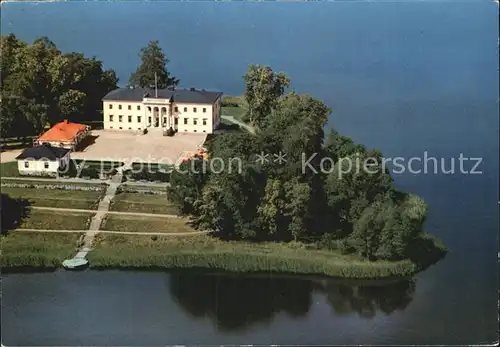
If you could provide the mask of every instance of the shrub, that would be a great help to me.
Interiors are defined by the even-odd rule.
[[[350,244],[347,238],[343,238],[339,243],[339,249],[341,253],[342,254],[344,255],[353,253],[355,251],[354,247]]]
[[[166,136],[174,136],[175,132],[171,126],[166,132]]]

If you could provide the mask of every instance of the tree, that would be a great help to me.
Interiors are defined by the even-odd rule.
[[[391,211],[386,205],[385,207],[383,201],[379,200],[365,208],[358,219],[354,223],[353,231],[349,238],[352,242],[349,244],[353,245],[360,255],[369,259],[374,259],[375,255],[377,252],[379,245],[382,231],[384,227],[386,219],[388,218],[387,214]]]
[[[276,73],[269,66],[250,65],[248,72],[244,76],[246,87],[244,95],[249,107],[249,113],[248,117],[252,125],[258,128],[264,128],[266,118],[277,105],[279,97],[283,95],[285,88],[289,86],[290,80],[283,72]]]
[[[136,87],[149,88],[155,86],[155,73],[157,86],[160,89],[178,86],[179,80],[169,74],[167,67],[169,60],[159,45],[159,40],[154,41],[150,41],[148,45],[140,50],[139,56],[141,60],[141,64],[131,76],[129,81],[130,85]]]
[[[10,230],[17,228],[21,223],[23,219],[27,216],[29,209],[28,210],[29,203],[27,199],[13,198],[7,194],[1,193],[1,233],[6,234]]]
[[[62,94],[59,98],[59,104],[58,104],[61,114],[66,116],[66,118],[73,121],[77,121],[83,118],[87,96],[86,94],[78,90],[70,89]]]
[[[284,215],[289,218],[288,230],[291,236],[296,242],[303,235],[307,234],[307,222],[309,211],[309,207],[311,199],[311,189],[307,183],[300,183],[299,180],[296,178],[285,183],[285,194],[286,198],[285,213]]]
[[[183,214],[197,214],[195,206],[197,200],[201,199],[202,193],[202,189],[208,179],[209,175],[204,168],[204,162],[203,158],[199,156],[195,156],[187,161],[180,164],[179,169],[172,172],[170,179],[170,184],[168,188],[168,199],[177,206],[180,213]]]
[[[46,36],[36,40],[31,44],[27,44],[12,35],[1,37],[2,48],[1,77],[2,88],[1,92],[2,130],[2,136],[24,136],[38,134],[48,123],[53,124],[64,119],[79,121],[101,120],[102,98],[110,91],[117,87],[117,78],[113,70],[103,71],[101,62],[95,58],[89,59],[78,53],[62,54],[57,48]]]
[[[360,217],[363,210],[377,198],[382,196],[392,189],[392,178],[382,164],[382,158],[380,152],[376,151],[367,151],[369,152],[355,154],[343,159],[335,164],[334,168],[327,178],[325,188],[328,198],[328,203],[333,213],[339,216],[341,221],[350,224]]]
[[[265,187],[265,194],[257,209],[258,218],[261,226],[266,229],[268,233],[276,238],[280,239],[287,227],[285,218],[286,197],[284,188],[281,182],[276,179],[269,179]]]
[[[354,143],[351,138],[344,136],[340,135],[336,130],[330,129],[325,138],[323,146],[324,152],[325,150],[325,155],[333,161],[336,162],[341,158],[344,158],[352,155],[356,153],[365,153],[366,149],[363,145]]]

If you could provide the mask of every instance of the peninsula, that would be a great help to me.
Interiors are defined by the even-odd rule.
[[[27,44],[10,35],[2,38],[2,72],[2,146],[7,150],[2,157],[2,268],[30,267],[43,268],[59,267],[64,260],[80,254],[88,260],[90,268],[199,268],[237,272],[276,272],[356,278],[378,278],[413,275],[439,260],[447,251],[439,240],[424,231],[428,206],[420,197],[397,190],[389,171],[384,167],[382,152],[358,144],[326,126],[332,110],[319,99],[291,91],[291,78],[267,66],[251,65],[243,78],[245,93],[239,97],[222,97],[220,93],[194,88],[178,89],[180,81],[168,72],[166,56],[156,40],[140,51],[142,63],[131,76],[128,87],[118,90],[118,80],[113,70],[102,71],[101,62],[76,53],[63,54],[46,38]],[[46,127],[69,126],[74,123],[85,124],[65,151],[40,143]],[[54,166],[41,156],[28,161],[18,150],[54,154]],[[153,151],[170,154],[178,160],[169,164],[150,158]],[[48,178],[36,177],[37,172],[47,174],[47,170],[54,170]],[[4,160],[16,152],[17,161]],[[44,79],[46,84],[30,83]],[[131,157],[124,158],[120,148]],[[64,171],[59,165],[64,157]],[[30,178],[20,177],[28,171]]]

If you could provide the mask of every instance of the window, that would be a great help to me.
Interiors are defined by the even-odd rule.
[[[112,122],[113,122],[113,115],[110,115],[109,117],[109,121]]]
[[[122,105],[118,105],[118,109],[121,110],[122,109]]]
[[[174,112],[178,112],[178,108],[177,105],[174,109]]]
[[[184,112],[187,112],[187,107],[184,107]]]
[[[48,161],[44,161],[44,168],[47,169],[49,168],[49,162]]]
[[[195,106],[193,109],[194,114],[195,113],[197,112],[197,108]]]
[[[175,118],[174,123],[176,126],[178,123],[178,118]]]
[[[128,121],[129,123],[132,122],[132,116],[128,116]]]
[[[202,111],[204,113],[206,113],[206,108],[203,108]]]
[[[197,132],[196,128],[194,131],[195,132]]]
[[[133,128],[130,127],[127,129],[131,130]]]
[[[188,119],[186,118],[184,118],[184,125],[187,125],[188,123]]]
[[[148,123],[150,124],[152,120],[152,118],[150,117],[148,117]]]
[[[138,130],[143,130],[140,128],[138,128]]]
[[[110,126],[110,129],[113,129],[113,126]]]
[[[119,122],[122,122],[123,116],[121,115],[119,115]]]
[[[142,108],[139,106],[137,106],[137,110],[140,110]]]
[[[140,123],[141,121],[141,116],[138,116],[137,118],[137,122]]]
[[[24,165],[25,168],[29,168],[29,163],[30,162],[26,161],[25,160]]]
[[[195,118],[193,120],[193,124],[196,125],[197,125],[197,120],[199,119]]]
[[[207,118],[203,119],[203,125],[206,125],[207,123],[207,119],[205,119]]]
[[[122,130],[122,127],[119,127],[120,130]]]
[[[166,124],[167,122],[167,118],[165,117],[163,117],[163,123]]]
[[[131,105],[128,105],[128,110],[131,110],[132,109]]]
[[[186,128],[185,130],[184,128],[184,132],[187,132]]]
[[[112,109],[113,107],[113,105],[111,104],[109,104],[109,109]]]
[[[207,130],[203,130],[204,134],[206,131]]]

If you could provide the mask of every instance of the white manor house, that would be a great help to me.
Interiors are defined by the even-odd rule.
[[[103,99],[103,118],[104,129],[131,131],[140,131],[158,129],[165,131],[170,128],[181,133],[212,133],[220,124],[222,93],[191,88],[187,89],[161,89],[157,90],[144,88],[119,88],[108,93]]]

